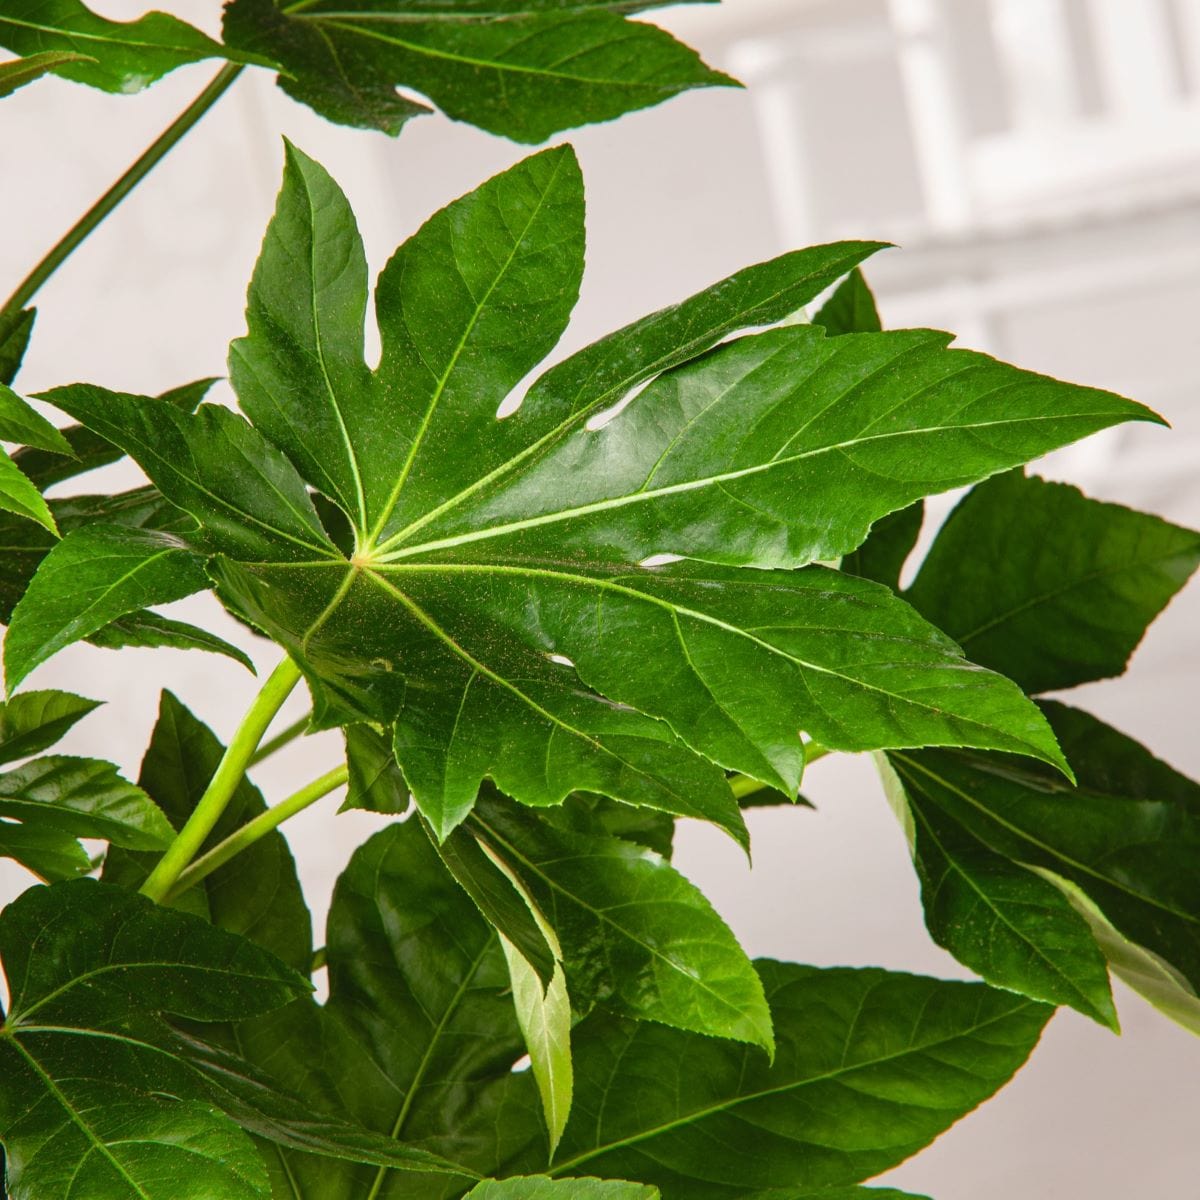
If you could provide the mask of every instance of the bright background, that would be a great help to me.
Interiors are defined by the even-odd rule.
[[[589,276],[562,353],[743,266],[794,246],[852,236],[900,243],[870,268],[886,323],[954,328],[964,343],[1081,383],[1113,388],[1158,408],[1176,428],[1114,431],[1046,462],[1044,472],[1186,524],[1200,524],[1200,364],[1200,1],[1183,0],[729,0],[722,8],[670,9],[657,17],[751,87],[686,95],[658,109],[572,135],[588,181]],[[147,394],[223,370],[227,342],[241,332],[244,291],[279,182],[282,133],[324,163],[351,196],[375,267],[434,210],[522,156],[522,149],[436,116],[415,120],[398,141],[329,126],[280,94],[265,75],[247,76],[43,290],[35,338],[19,383],[27,391],[79,380]],[[1119,1040],[1070,1011],[1056,1017],[1028,1068],[999,1097],[887,1181],[946,1200],[1182,1200],[1200,1188],[1200,1044],[1118,987],[1124,1034]],[[681,827],[677,864],[713,898],[751,953],[820,963],[876,964],[953,976],[964,972],[928,940],[902,836],[866,760],[838,757],[815,765],[804,787],[819,811],[754,811],[754,872],[730,843],[706,827]],[[0,107],[0,279],[15,282],[205,83],[212,64],[183,69],[138,98],[116,98],[51,80],[23,90]],[[226,737],[256,688],[242,668],[209,655],[74,647],[37,672],[31,686],[72,688],[111,701],[70,736],[71,751],[108,757],[135,774],[164,682]],[[1159,620],[1124,681],[1081,689],[1071,698],[1141,739],[1178,768],[1200,777],[1197,666],[1200,662],[1200,587],[1193,587]],[[318,922],[345,857],[378,819],[338,815],[331,797],[288,826]],[[255,773],[271,801],[328,769],[340,749],[335,734],[308,739]],[[247,637],[208,597],[173,606],[244,645],[269,669],[274,650]],[[177,0],[159,5],[214,32],[220,17],[216,0]],[[0,900],[30,883],[21,870],[0,862]],[[137,0],[94,0],[106,16],[136,16]],[[137,474],[127,466],[108,469],[104,482],[134,483]]]

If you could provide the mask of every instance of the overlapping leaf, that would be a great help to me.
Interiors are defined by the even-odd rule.
[[[817,294],[876,248],[865,243],[813,248],[748,270],[586,349],[540,377],[514,416],[498,421],[498,406],[560,335],[577,291],[582,260],[582,188],[567,147],[530,158],[434,216],[385,268],[375,297],[384,351],[376,372],[363,362],[364,256],[347,202],[319,166],[290,149],[283,190],[250,291],[247,336],[233,345],[231,373],[252,426],[228,410],[202,407],[193,415],[150,401],[76,386],[49,398],[137,458],[166,497],[196,518],[225,602],[287,647],[313,684],[318,725],[365,719],[395,725],[395,753],[424,816],[443,837],[467,814],[485,777],[529,804],[554,805],[576,789],[740,828],[721,766],[794,794],[804,761],[798,730],[835,749],[972,744],[1062,761],[1041,716],[1009,682],[969,665],[954,646],[883,588],[820,568],[781,571],[854,549],[875,520],[925,494],[975,480],[1109,424],[1152,415],[1118,396],[1056,383],[947,346],[945,336],[926,332],[826,335],[813,327],[788,327],[711,348],[734,331],[778,320]],[[344,512],[354,546],[347,555],[327,535],[304,480]],[[645,379],[652,382],[606,424],[600,416]],[[701,560],[654,567],[639,563],[664,552]]]
[[[523,814],[493,795],[482,798],[466,829],[454,838],[478,837],[501,857],[527,890],[562,942],[573,1004],[582,1012],[599,1003],[623,1014],[716,1036],[751,1042],[773,1053],[771,1019],[759,980],[744,952],[703,895],[671,866],[642,848],[616,838],[567,832]]]
[[[56,743],[74,724],[94,710],[101,702],[60,691],[47,690],[25,693],[0,704],[0,763],[7,763],[36,754]]]
[[[642,1023],[595,1015],[575,1029],[576,1107],[550,1174],[560,1179],[578,1173],[640,1180],[660,1187],[665,1200],[732,1200],[760,1190],[786,1197],[855,1195],[839,1189],[879,1173],[914,1153],[1006,1082],[1031,1051],[1052,1009],[987,987],[865,970],[822,969],[763,961],[759,966],[775,1020],[778,1050],[773,1066],[758,1051]],[[487,1113],[489,1127],[513,1130],[527,1123],[528,1082],[515,1076],[498,1114]],[[536,1170],[541,1149],[535,1146],[505,1164],[510,1171]]]
[[[35,308],[28,308],[0,314],[0,382],[6,385],[11,384],[20,366],[29,342],[36,313]]]
[[[333,121],[397,134],[409,118],[431,110],[396,90],[399,85],[428,97],[448,115],[519,141],[537,143],[560,130],[611,118],[658,103],[693,87],[731,84],[735,81],[706,67],[693,52],[654,26],[625,19],[626,14],[657,2],[631,3],[627,0],[510,0],[426,5],[418,9],[402,0],[312,0],[298,5],[278,0],[235,0],[225,10],[224,35],[229,44],[279,62],[284,72],[278,81],[287,93]]]
[[[977,486],[957,507],[939,533],[908,595],[915,607],[959,642],[974,660],[1005,673],[1031,692],[1057,690],[1121,673],[1147,627],[1200,565],[1200,534],[1147,514],[1089,499],[1072,487],[1012,472]]]
[[[0,63],[0,98],[4,98],[24,86],[40,78],[58,68],[74,63],[86,63],[96,61],[89,56],[69,51],[47,51],[24,58]]]
[[[998,853],[930,802],[923,779],[897,759],[905,781],[887,779],[889,790],[900,789],[894,799],[909,830],[914,861],[921,883],[926,923],[934,940],[990,983],[1054,1003],[1071,1006],[1114,1030],[1118,1028],[1105,959],[1087,922],[1058,887],[1027,868]]]
[[[54,55],[45,68],[60,76],[110,92],[128,93],[140,90],[180,66],[214,56],[243,61],[253,61],[240,51],[225,49],[192,26],[168,14],[153,11],[133,21],[112,21],[94,12],[78,0],[6,0],[0,12],[0,44],[27,58]]]
[[[1049,703],[1044,707],[1078,775],[1078,790],[1037,766],[1001,757],[942,751],[894,753],[889,757],[911,798],[995,854],[1063,879],[1078,888],[1123,937],[1164,959],[1194,993],[1200,989],[1200,884],[1192,867],[1200,850],[1200,786],[1154,758],[1140,745],[1081,711]],[[1042,966],[1031,962],[1020,975],[1014,958],[1006,985],[1045,995]],[[1079,940],[1057,961],[1064,970],[1078,970]],[[1047,928],[1045,947],[1053,945],[1055,933]],[[1027,895],[1036,894],[1032,882],[1022,884]]]
[[[655,1188],[635,1183],[589,1179],[573,1179],[569,1181],[556,1181],[544,1176],[540,1177],[517,1178],[501,1181],[491,1180],[480,1183],[467,1194],[466,1200],[658,1200],[659,1194]]]

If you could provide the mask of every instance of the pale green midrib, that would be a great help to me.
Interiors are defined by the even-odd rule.
[[[390,1134],[392,1140],[398,1140],[411,1109],[418,1089],[422,1082],[432,1060],[433,1052],[450,1020],[460,1005],[492,944],[490,937],[484,943],[472,962],[434,1029],[423,1055],[410,1083]],[[376,1200],[390,1168],[380,1167],[365,1200]]]
[[[952,872],[958,875],[1005,927],[1009,929],[1019,942],[1029,947],[1039,959],[1043,961],[1052,974],[1060,978],[1083,1003],[1091,1013],[1097,1013],[1097,1007],[1080,987],[1059,967],[1057,963],[1011,921],[1001,909],[975,881],[971,875],[948,849],[918,805],[909,802],[921,826],[936,845]]]
[[[370,579],[400,602],[412,615],[451,650],[479,674],[484,676],[503,689],[510,692],[533,711],[556,727],[588,743],[595,751],[620,763],[636,775],[650,779],[667,794],[679,798],[681,804],[686,805],[691,802],[669,786],[664,781],[624,758],[591,735],[570,725],[537,703],[514,684],[473,657],[465,648],[461,646],[409,597],[374,571],[368,571]]]
[[[42,25],[35,22],[22,20],[0,13],[0,26],[5,24],[49,35],[137,49],[154,50],[192,55],[200,54],[205,47],[141,41],[134,39]],[[205,38],[211,48],[205,57],[215,57],[224,47]],[[198,30],[194,30],[200,37],[205,36]]]
[[[707,993],[720,1006],[733,1012],[739,1021],[745,1021],[753,1025],[757,1024],[753,1014],[729,1002],[703,980],[690,976],[654,945],[637,937],[602,911],[569,891],[522,853],[520,849],[476,813],[472,813],[468,820],[478,825],[498,842],[506,847],[513,856],[521,861],[551,889],[592,914],[600,923],[609,926],[621,936],[639,946],[649,954],[651,958],[664,964],[675,974],[681,976]],[[761,1047],[762,1043],[744,1036],[725,1034],[732,1039],[744,1041]]]
[[[1176,909],[1154,898],[1143,895],[1120,880],[1104,874],[1088,865],[1071,858],[1067,853],[1046,843],[1027,831],[1001,817],[990,809],[974,800],[971,796],[926,766],[898,750],[890,750],[888,756],[898,758],[942,786],[978,811],[1010,832],[1038,849],[1109,886],[1123,892],[1132,898],[1183,920],[1200,925],[1200,917]]]
[[[372,547],[392,516],[444,393],[466,347],[493,294],[508,273],[534,224],[540,215],[558,179],[564,161],[560,159],[542,190],[535,205],[519,235],[513,238],[511,249],[481,297],[475,304],[474,310],[435,388],[396,482],[380,515],[367,538],[366,547]]]
[[[911,1055],[923,1054],[942,1045],[970,1037],[994,1025],[1007,1021],[1027,1008],[1045,1007],[1041,1002],[1024,999],[1011,1009],[954,1033],[920,1045],[911,1045],[900,1051],[847,1066],[843,1065],[824,1073],[720,1102],[639,1133],[594,1148],[551,1167],[548,1173],[555,1176],[611,1151],[643,1142],[683,1126],[690,1125],[743,1104],[782,1094],[903,1059]]]
[[[651,362],[633,370],[579,406],[578,392],[571,413],[550,430],[521,451],[411,523],[388,540],[387,544],[393,544],[409,536],[502,476],[508,474],[554,439],[578,425],[639,384],[675,366],[688,362],[731,332],[753,326],[756,319],[790,292],[794,293],[815,278],[827,277],[834,267],[829,264],[824,271],[812,271],[755,302],[753,306],[720,323],[716,327],[708,326],[681,346],[673,342],[673,349],[657,354]],[[578,356],[573,356],[540,376],[530,389],[530,396],[557,371],[578,360]],[[643,319],[647,323],[666,313],[675,315],[681,305]],[[705,292],[684,301],[684,305],[703,297]],[[846,261],[861,262],[861,256],[850,255]],[[618,338],[629,329],[615,332],[611,337]],[[761,266],[772,266],[773,259]]]
[[[25,1047],[15,1037],[8,1040],[38,1076],[73,1124],[81,1131],[86,1139],[127,1183],[136,1195],[143,1200],[154,1200],[127,1171],[102,1139],[77,1111],[49,1074]]]
[[[301,16],[300,20],[313,21],[343,32],[401,47],[415,54],[476,68],[480,68],[505,73],[530,75],[540,79],[562,80],[570,83],[598,85],[634,90],[678,91],[684,84],[670,82],[658,83],[652,80],[625,79],[606,75],[594,76],[568,73],[552,69],[521,65],[502,59],[482,59],[435,48],[431,46],[335,20],[324,20],[321,13],[307,17]],[[634,35],[626,34],[626,41]]]
[[[416,564],[406,564],[374,567],[370,573],[377,576],[381,572],[432,573],[439,572],[511,574],[578,583],[590,587],[615,591],[640,601],[657,605],[667,611],[692,618],[746,639],[772,654],[784,658],[802,668],[832,676],[854,686],[935,713],[948,720],[983,729],[993,728],[978,721],[899,694],[888,691],[828,667],[801,659],[744,630],[707,614],[678,605],[641,591],[607,580],[569,573],[514,565],[451,563]],[[1034,757],[1041,757],[1043,753],[1030,743],[1022,743],[1035,750]],[[1003,678],[983,668],[976,668],[989,676]],[[1014,742],[1018,740],[1012,735],[1004,735]],[[830,749],[843,749],[831,743]]]
[[[365,536],[368,520],[365,492],[356,450],[350,436],[349,431],[331,380],[325,356],[321,321],[317,303],[317,240],[316,236],[317,220],[314,202],[307,177],[302,174],[304,191],[309,211],[311,236],[309,249],[310,277],[312,281],[310,296],[310,307],[317,358],[327,394],[339,428],[341,438],[348,457],[354,481],[360,522],[355,531],[358,537]]]
[[[853,449],[872,442],[944,432],[958,432],[1012,425],[1025,425],[1040,421],[1084,420],[1115,417],[1114,413],[1058,414],[902,430],[846,440],[752,466],[613,498],[414,545],[388,552],[387,548],[409,531],[403,531],[382,544],[377,562],[392,562],[404,558],[474,542],[659,499],[757,475],[822,455]],[[957,486],[952,480],[946,487]]]
[[[1004,624],[1025,612],[1056,599],[1088,584],[1110,577],[1126,573],[1196,552],[1197,544],[1194,540],[1190,546],[1180,546],[1167,551],[1159,551],[1142,558],[1131,558],[1087,573],[1057,587],[1030,597],[1021,603],[1001,612],[974,629],[964,633],[955,639],[965,648],[967,643]]]

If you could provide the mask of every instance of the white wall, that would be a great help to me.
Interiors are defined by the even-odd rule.
[[[419,120],[397,141],[328,126],[281,95],[265,77],[248,76],[44,289],[36,334],[20,383],[28,391],[80,379],[147,394],[223,369],[226,344],[241,331],[244,291],[278,182],[281,133],[326,164],[350,193],[375,266],[435,208],[522,156],[522,150],[436,116]],[[1195,1193],[1200,1157],[1193,1128],[1200,1109],[1200,1045],[1121,990],[1121,1040],[1068,1011],[1056,1017],[1031,1064],[1007,1091],[889,1180],[943,1200],[1130,1200],[1174,1200]],[[589,185],[589,275],[567,349],[785,246],[753,96],[725,90],[688,95],[658,109],[573,135]],[[927,939],[902,838],[865,760],[838,758],[815,765],[805,787],[820,811],[760,811],[751,815],[756,860],[752,874],[734,846],[706,827],[683,828],[677,862],[714,900],[752,953],[823,963],[876,964],[956,976],[962,971]],[[201,65],[178,72],[139,98],[115,98],[51,81],[28,88],[0,105],[0,280],[15,280],[203,85],[213,68]],[[1185,432],[1197,428],[1195,334],[1200,286],[1185,275],[1146,282],[1134,297],[1115,287],[1008,308],[990,329],[1023,364],[1120,389],[1143,382]],[[110,701],[70,736],[72,751],[109,757],[134,774],[162,685],[171,687],[222,735],[229,735],[256,686],[239,666],[208,656],[165,651],[108,652],[77,646],[38,671],[31,686],[70,687]],[[1194,588],[1157,625],[1126,679],[1076,696],[1183,768],[1200,775],[1200,749],[1195,738],[1198,592]],[[1016,257],[1073,269],[1135,258],[1149,242],[1182,250],[1200,229],[1196,209],[1182,205],[1163,218],[1097,228],[1069,225],[1042,243],[1019,242],[984,274],[992,280]],[[1088,485],[1098,494],[1153,506],[1179,520],[1200,521],[1195,472],[1169,476],[1133,465],[1166,461],[1172,435],[1153,431],[1102,464]],[[339,867],[375,818],[336,815],[332,797],[289,825],[313,909],[322,911]],[[912,270],[881,265],[883,307],[908,319],[953,321],[953,301],[913,289],[915,273],[935,280],[964,270],[964,260],[918,244]],[[273,801],[328,768],[338,752],[336,735],[321,735],[265,766],[256,776]],[[244,645],[269,669],[276,654],[248,637],[206,597],[174,607]],[[722,61],[741,35],[706,9],[678,19]],[[736,0],[803,36],[808,19],[831,20],[830,6]],[[860,171],[870,144],[826,139],[821,153],[850,180]],[[869,74],[860,77],[855,128],[870,130],[873,105]],[[211,27],[215,7],[179,0],[165,7]],[[0,894],[7,899],[28,884],[18,869],[0,863]],[[110,0],[104,11],[132,13],[141,5]],[[136,476],[124,465],[106,478]]]

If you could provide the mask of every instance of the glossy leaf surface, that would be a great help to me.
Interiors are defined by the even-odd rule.
[[[428,5],[417,11],[402,0],[367,0],[349,5],[332,0],[314,0],[299,7],[271,0],[237,0],[225,9],[224,30],[227,43],[279,62],[284,70],[279,82],[285,91],[332,121],[397,134],[407,120],[430,109],[396,92],[399,85],[427,96],[447,115],[521,142],[539,143],[560,130],[607,119],[656,104],[690,88],[734,83],[731,79],[705,67],[696,55],[657,27],[624,19],[632,6],[622,1],[565,5],[554,0],[502,0],[500,4]]]
[[[1079,887],[1123,936],[1162,957],[1195,988],[1200,987],[1200,882],[1189,866],[1200,852],[1200,786],[1154,758],[1145,748],[1083,712],[1055,703],[1044,706],[1075,768],[1080,785],[1077,790],[1041,768],[1002,757],[933,751],[890,756],[906,787],[918,789],[923,799],[995,852],[1017,862],[1045,869]]]
[[[172,829],[161,811],[141,789],[121,778],[115,765],[98,760],[55,755],[38,758],[0,775],[0,815],[81,837],[102,838],[133,849],[162,850],[171,841]]]
[[[596,1015],[575,1029],[576,1107],[552,1170],[554,1177],[578,1174],[633,1178],[658,1186],[667,1200],[706,1200],[774,1188],[786,1195],[846,1185],[873,1176],[908,1157],[1001,1086],[1026,1059],[1052,1009],[988,987],[866,970],[828,969],[764,962],[759,965],[775,1021],[778,1054],[772,1067],[757,1050],[641,1023]],[[514,1079],[501,1119],[517,1122],[527,1084]]]
[[[54,744],[80,720],[98,707],[101,702],[61,691],[45,690],[24,693],[0,704],[0,765],[38,753]]]
[[[13,613],[4,646],[6,681],[11,692],[32,670],[65,646],[94,634],[116,620],[147,606],[168,603],[208,588],[203,559],[177,537],[157,531],[99,524],[72,531],[48,553]]]
[[[438,214],[392,258],[375,296],[384,352],[374,373],[361,358],[366,288],[361,245],[345,200],[321,168],[295,151],[250,293],[249,334],[233,346],[233,376],[255,426],[219,407],[195,412],[82,386],[55,391],[49,398],[136,456],[169,500],[197,518],[224,601],[290,650],[313,684],[317,726],[364,719],[395,725],[395,753],[423,814],[441,837],[465,817],[484,778],[531,805],[555,805],[577,789],[741,829],[718,764],[794,794],[802,765],[798,729],[834,749],[963,744],[1027,753],[1062,765],[1042,718],[1009,682],[968,666],[955,647],[886,591],[830,571],[745,572],[740,567],[791,567],[855,548],[872,522],[923,494],[970,481],[1110,424],[1153,415],[1120,397],[1061,384],[946,346],[944,335],[913,332],[828,336],[814,327],[786,327],[708,350],[719,336],[786,315],[863,258],[874,246],[817,247],[746,271],[567,360],[536,381],[515,416],[497,421],[498,406],[558,335],[576,294],[582,241],[580,184],[571,152],[563,147],[526,160]],[[342,506],[355,540],[349,558],[326,534],[303,479]],[[670,367],[601,428],[592,422],[639,381]],[[645,556],[669,551],[719,562],[640,566]]]
[[[1059,888],[1023,866],[995,852],[928,800],[921,771],[910,769],[898,754],[895,761],[902,776],[914,832],[913,857],[921,883],[926,923],[935,941],[991,984],[1056,1004],[1068,1005],[1116,1031],[1118,1027],[1105,958],[1086,921]]]
[[[467,1194],[467,1200],[657,1200],[659,1194],[657,1189],[637,1183],[591,1179],[554,1180],[544,1177],[517,1178],[501,1181],[491,1180],[480,1183]]]
[[[468,828],[496,850],[523,883],[562,943],[572,1001],[581,1012],[598,1003],[624,1014],[716,1036],[751,1042],[772,1053],[771,1019],[758,976],[733,935],[700,892],[666,862],[641,847],[617,839],[573,833],[553,827],[493,797],[479,802]]]
[[[1004,672],[1031,692],[1055,690],[1122,673],[1144,631],[1200,564],[1200,535],[1151,515],[1089,499],[1073,487],[1011,472],[976,487],[957,507],[939,533],[907,597],[924,615],[955,638],[973,660]]]
[[[42,496],[33,483],[21,471],[6,452],[0,449],[0,508],[36,522],[55,535],[58,533],[53,517]]]
[[[48,68],[62,77],[110,92],[129,93],[142,89],[177,67],[213,56],[243,58],[237,51],[229,52],[190,25],[168,14],[153,11],[133,21],[112,21],[92,11],[78,0],[7,0],[0,12],[0,44],[25,57],[55,53],[59,59]]]
[[[71,447],[59,431],[7,386],[0,385],[0,440],[20,443],[58,454],[72,454]]]
[[[236,1200],[261,1200],[269,1195],[265,1172],[249,1139],[229,1120],[179,1086],[189,1073],[177,1059],[144,1042],[155,1014],[164,1011],[202,1021],[242,1017],[280,1005],[304,990],[306,984],[276,960],[244,941],[193,918],[157,907],[144,898],[87,879],[28,891],[0,915],[0,950],[10,991],[10,1008],[0,1038],[0,1140],[4,1141],[9,1189],[15,1200],[58,1200],[83,1193],[101,1200],[155,1200],[172,1196],[195,1200],[216,1194]]]

